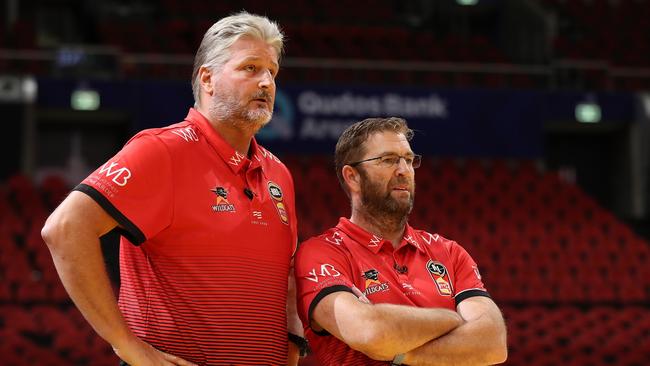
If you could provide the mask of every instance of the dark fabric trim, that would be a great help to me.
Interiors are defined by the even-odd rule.
[[[465,291],[456,296],[455,299],[456,306],[458,306],[462,301],[467,299],[471,297],[480,296],[491,298],[491,297],[487,291],[476,289],[475,290],[471,290]]]
[[[118,232],[125,237],[132,243],[135,245],[141,245],[146,239],[144,233],[132,222],[115,207],[110,201],[94,188],[88,185],[81,183],[73,189],[86,194],[96,201],[102,208],[122,226],[121,228],[117,228]]]
[[[323,289],[315,296],[310,305],[308,313],[308,319],[310,323],[311,328],[311,320],[313,311],[318,303],[326,296],[332,293],[337,292],[343,291],[353,293],[352,289],[346,286],[342,285],[332,285],[334,286],[327,287]],[[312,328],[312,331],[316,334],[322,336],[327,336],[331,334],[325,330],[317,331]]]

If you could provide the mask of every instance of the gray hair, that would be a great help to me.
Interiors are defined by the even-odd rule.
[[[265,17],[251,14],[242,10],[242,12],[226,17],[218,21],[207,30],[197,51],[195,56],[192,77],[192,86],[195,103],[198,103],[200,99],[200,89],[199,70],[202,66],[213,69],[221,67],[229,60],[230,56],[228,48],[238,40],[241,36],[248,36],[263,40],[273,47],[277,51],[278,57],[282,54],[283,46],[284,36],[277,23],[272,21]]]

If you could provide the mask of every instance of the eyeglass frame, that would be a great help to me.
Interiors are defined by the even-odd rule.
[[[422,155],[416,154],[412,155],[413,160],[411,164],[408,163],[406,159],[411,156],[403,156],[395,154],[389,153],[390,154],[385,154],[381,156],[375,157],[354,162],[345,164],[350,166],[354,167],[362,163],[381,159],[390,156],[395,156],[399,158],[396,163],[391,166],[399,165],[399,163],[403,158],[407,166],[414,168],[412,169],[418,169],[421,165]],[[416,167],[414,164],[417,159],[419,162]]]

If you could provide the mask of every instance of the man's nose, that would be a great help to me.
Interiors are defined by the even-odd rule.
[[[407,163],[405,158],[401,157],[400,157],[397,163],[396,172],[397,175],[403,175],[407,174],[412,171],[412,170],[411,166]]]
[[[262,88],[267,89],[271,87],[275,83],[274,80],[273,76],[270,71],[267,70],[263,72],[262,73],[259,83],[259,87]]]

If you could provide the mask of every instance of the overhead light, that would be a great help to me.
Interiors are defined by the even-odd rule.
[[[597,123],[601,121],[602,116],[600,107],[597,103],[593,102],[584,102],[576,105],[575,112],[575,117],[578,122],[585,123]]]
[[[100,96],[98,92],[94,90],[90,89],[77,89],[72,92],[71,97],[71,105],[72,109],[77,110],[90,111],[99,109],[100,105]]]

